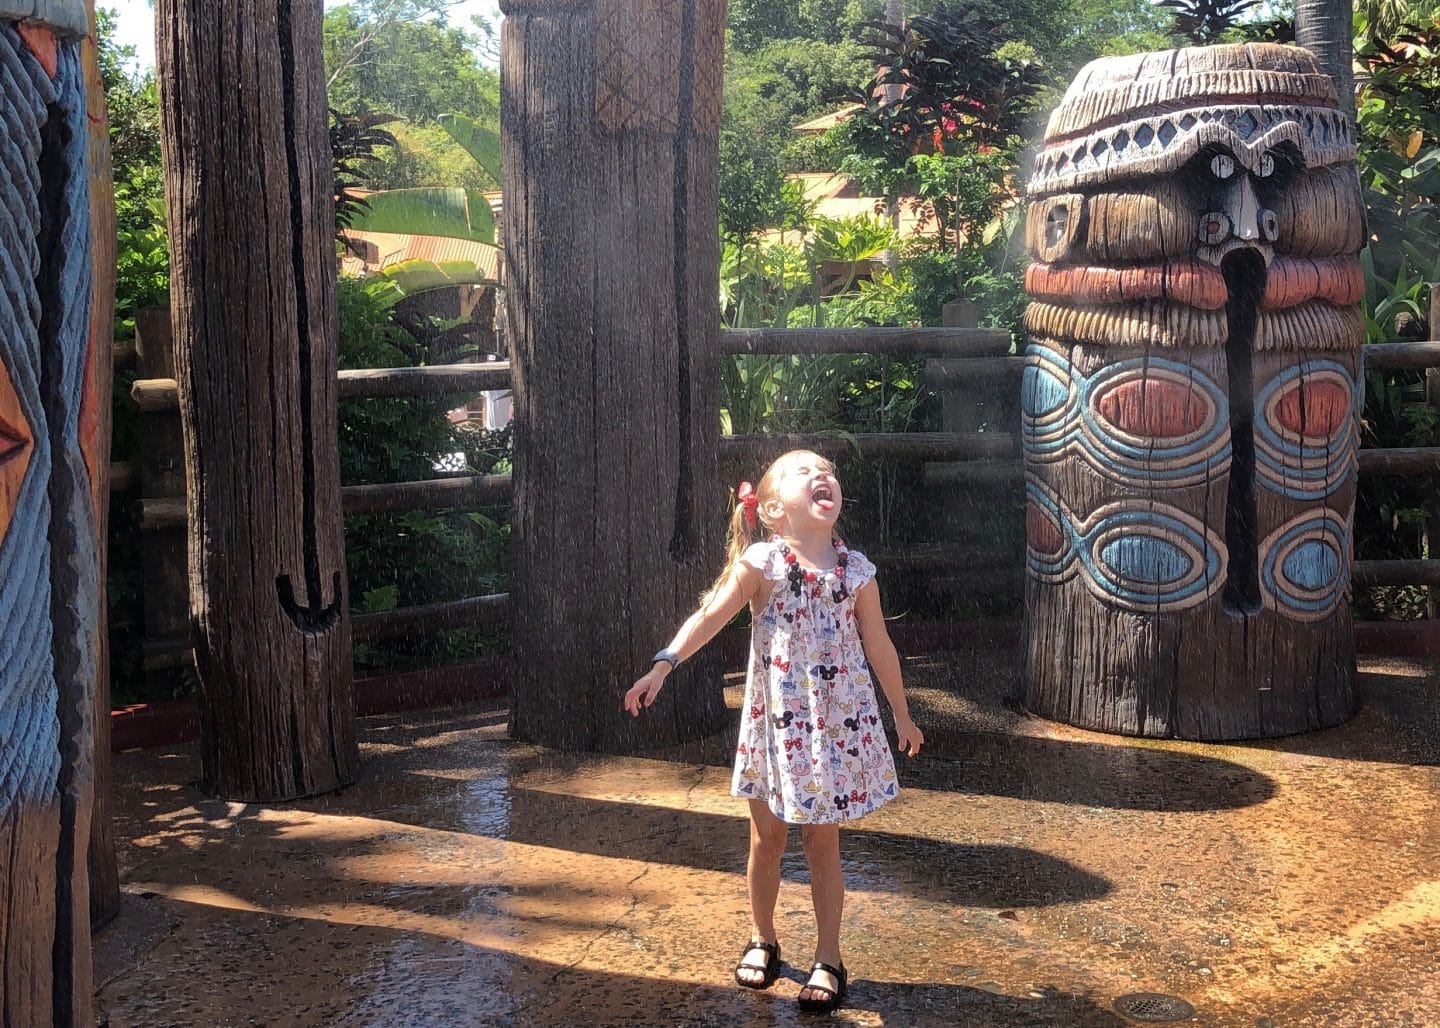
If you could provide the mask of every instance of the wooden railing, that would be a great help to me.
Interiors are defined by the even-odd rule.
[[[867,354],[926,358],[926,384],[944,393],[952,393],[946,427],[975,429],[973,394],[967,401],[962,392],[981,388],[999,395],[1017,392],[1024,359],[1009,355],[1010,337],[1006,332],[954,324],[937,329],[863,329],[733,330],[720,333],[722,354]],[[926,484],[1017,487],[1024,475],[1016,433],[992,430],[982,431],[728,436],[719,440],[721,460],[756,464],[787,449],[806,448],[834,456],[924,461]],[[345,514],[367,514],[505,504],[513,495],[509,475],[477,475],[341,488]],[[509,388],[510,365],[494,364],[341,371],[337,382],[340,400],[439,395]],[[1009,551],[951,547],[876,555],[884,567],[956,577],[966,588],[992,590],[1018,597],[1023,578],[1021,556]],[[352,616],[356,640],[374,640],[446,628],[502,623],[509,617],[509,596],[498,594]],[[1355,561],[1352,576],[1355,585],[1425,585],[1440,590],[1440,560]],[[1440,447],[1360,450],[1359,468],[1362,475],[1440,474]],[[1376,344],[1365,347],[1365,367],[1372,370],[1440,369],[1440,342]],[[143,414],[175,419],[179,399],[174,379],[160,375],[136,380],[130,394]],[[183,527],[187,516],[183,495],[148,495],[140,501],[142,527],[157,534]],[[145,668],[173,667],[188,660],[189,643],[182,631],[152,631],[143,646]],[[111,489],[124,492],[163,478],[175,482],[173,465],[155,475],[153,456],[111,465]],[[147,360],[142,346],[140,371],[167,366],[169,356],[157,361],[154,344]],[[116,344],[117,367],[136,363],[135,349]],[[168,619],[173,630],[184,626],[184,610]],[[170,463],[179,426],[171,425]],[[172,590],[177,577],[172,567],[166,578]],[[175,564],[173,537],[167,562]],[[964,310],[946,317],[965,321]]]
[[[143,669],[151,673],[185,666],[193,661],[188,633],[184,529],[188,516],[179,443],[179,402],[168,316],[162,311],[148,311],[136,320],[141,336],[135,343],[115,343],[116,367],[134,367],[142,376],[132,384],[130,395],[141,415],[142,451],[137,460],[111,464],[110,488],[113,493],[141,488],[140,525],[150,535],[145,548],[144,586],[146,633],[140,649]],[[430,509],[467,508],[508,504],[512,495],[511,476],[505,475],[459,475],[420,481],[342,486],[342,507],[346,515],[388,514]],[[463,394],[510,388],[511,370],[507,362],[412,368],[341,370],[336,381],[340,401]],[[501,593],[351,616],[354,639],[370,641],[446,629],[504,622],[509,617],[509,596]]]

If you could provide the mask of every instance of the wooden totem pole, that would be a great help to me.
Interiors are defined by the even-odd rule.
[[[1278,736],[1335,724],[1353,712],[1355,668],[1348,589],[1355,482],[1363,278],[1357,255],[1366,238],[1352,124],[1338,108],[1334,86],[1305,49],[1251,43],[1098,60],[1082,71],[1053,115],[1031,180],[1026,242],[1032,255],[1022,433],[1027,479],[1027,704],[1035,713],[1080,726],[1129,734],[1211,740]]]
[[[328,138],[320,2],[226,0],[222,16],[212,0],[161,0],[157,6],[157,52],[172,264],[172,309],[187,477],[191,611],[202,716],[202,787],[235,800],[278,801],[329,791],[353,782],[358,774],[337,441],[338,335],[332,165]]]
[[[108,378],[114,249],[103,94],[86,95],[89,6],[82,0],[0,2],[0,158],[5,230],[0,235],[0,564],[0,927],[0,1023],[8,1025],[89,1025],[91,984],[87,860],[95,785],[94,740],[100,655],[100,527],[106,496]]]
[[[627,751],[705,735],[723,723],[718,670],[702,658],[676,671],[648,718],[630,719],[619,701],[696,602],[714,571],[724,513],[715,507],[718,296],[717,170],[725,0],[502,0],[502,151],[504,162],[507,303],[516,372],[515,675],[511,698],[514,736],[558,747]]]

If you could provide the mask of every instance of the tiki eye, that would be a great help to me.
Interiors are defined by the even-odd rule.
[[[1233,157],[1227,154],[1217,154],[1211,158],[1209,166],[1211,172],[1216,179],[1225,180],[1231,178],[1235,171],[1235,162]]]
[[[1047,246],[1054,247],[1063,241],[1067,235],[1069,216],[1068,207],[1061,205],[1055,205],[1047,213],[1044,234]]]
[[[1228,215],[1222,212],[1209,212],[1201,216],[1198,233],[1200,241],[1207,245],[1217,245],[1229,238],[1232,233],[1232,223]]]
[[[1266,208],[1260,212],[1260,226],[1263,239],[1267,242],[1274,242],[1278,240],[1279,235],[1277,214],[1273,211]]]
[[[1261,158],[1258,169],[1259,178],[1268,178],[1274,174],[1276,167],[1276,162],[1274,156],[1269,153],[1265,153]]]

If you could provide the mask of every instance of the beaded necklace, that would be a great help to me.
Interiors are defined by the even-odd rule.
[[[801,566],[796,555],[777,533],[772,540],[780,546],[783,559],[787,566],[787,578],[793,595],[800,596],[805,584],[817,582],[821,573]],[[845,580],[849,558],[849,552],[842,540],[837,539],[831,540],[837,555],[836,565],[833,572],[836,579],[835,588],[831,591],[835,602],[840,602],[849,595]]]

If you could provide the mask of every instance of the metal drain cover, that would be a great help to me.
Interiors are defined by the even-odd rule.
[[[1193,1017],[1196,1011],[1190,1003],[1178,997],[1163,994],[1142,992],[1123,995],[1114,1000],[1113,1007],[1116,1012],[1135,1021],[1158,1023],[1183,1021]]]

